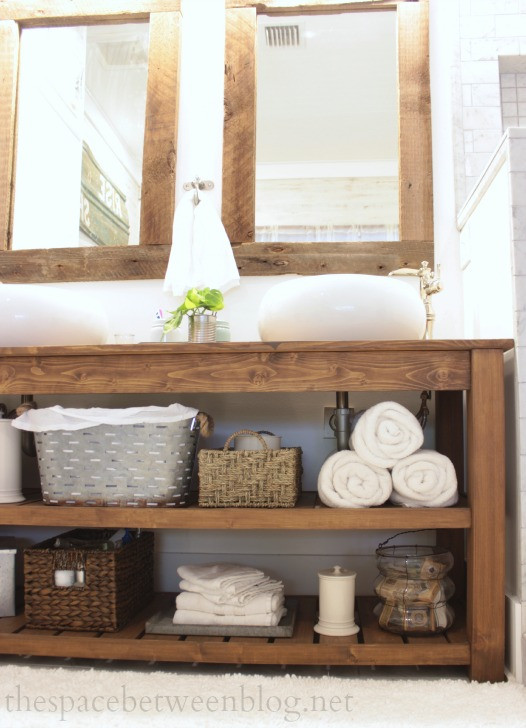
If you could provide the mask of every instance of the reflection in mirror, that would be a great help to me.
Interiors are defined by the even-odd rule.
[[[148,62],[148,23],[23,29],[21,36],[17,126],[16,179],[12,234],[12,249],[138,244],[144,127]]]
[[[263,242],[343,242],[399,239],[398,168],[398,120],[396,11],[382,11],[281,17],[258,15],[258,51],[256,165],[256,240]]]

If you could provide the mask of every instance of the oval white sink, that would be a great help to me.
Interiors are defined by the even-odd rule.
[[[417,291],[405,282],[388,277],[356,274],[327,274],[316,276],[306,276],[278,283],[266,292],[260,304],[258,320],[259,333],[262,341],[311,341],[420,339],[424,337],[426,317],[424,305]]]
[[[0,347],[105,344],[108,338],[109,326],[106,314],[99,302],[82,293],[45,285],[19,284],[0,284]]]

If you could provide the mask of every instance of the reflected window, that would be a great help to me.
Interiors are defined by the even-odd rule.
[[[396,11],[382,11],[281,17],[258,15],[258,60],[256,158],[256,240],[262,242],[343,242],[399,239],[398,168],[398,112]]]
[[[24,29],[21,33],[13,235],[13,249],[107,245],[139,244],[140,204],[148,58],[148,22],[108,25]]]

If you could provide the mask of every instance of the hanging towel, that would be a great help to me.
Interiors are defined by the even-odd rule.
[[[357,508],[381,505],[388,500],[392,489],[391,477],[388,470],[364,462],[357,453],[349,450],[344,450],[329,456],[322,466],[318,478],[318,491],[320,499],[324,504],[330,507]]]
[[[276,612],[284,603],[283,589],[278,593],[262,593],[257,595],[252,599],[243,605],[223,603],[218,604],[208,599],[202,594],[192,592],[184,591],[177,595],[176,600],[176,609],[181,609],[208,613],[222,615],[231,615],[240,616],[252,614],[260,614]]]
[[[231,615],[221,615],[189,610],[182,610],[176,609],[173,619],[173,623],[185,625],[191,624],[198,625],[235,625],[258,626],[276,626],[287,612],[286,608],[280,607],[275,612],[259,614],[250,614],[241,616]]]
[[[417,419],[411,412],[396,402],[386,401],[370,407],[359,419],[350,438],[350,445],[364,461],[372,465],[385,468],[391,468],[401,459],[410,455],[422,446],[424,438],[422,429]]]
[[[411,507],[447,507],[455,504],[458,500],[457,479],[453,464],[448,457],[437,452],[423,449],[398,462],[392,470],[393,488],[391,502]]]
[[[193,191],[188,191],[182,197],[174,213],[172,245],[163,288],[176,296],[184,295],[188,289],[206,287],[220,289],[223,293],[233,287],[239,285],[239,273],[228,237],[213,203],[203,197],[195,206]]]

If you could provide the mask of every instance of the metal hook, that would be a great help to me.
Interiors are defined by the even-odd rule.
[[[214,183],[210,180],[206,180],[204,181],[197,177],[191,182],[183,183],[183,188],[186,192],[194,188],[194,196],[193,200],[196,207],[200,201],[199,194],[199,190],[210,190],[214,188]]]

